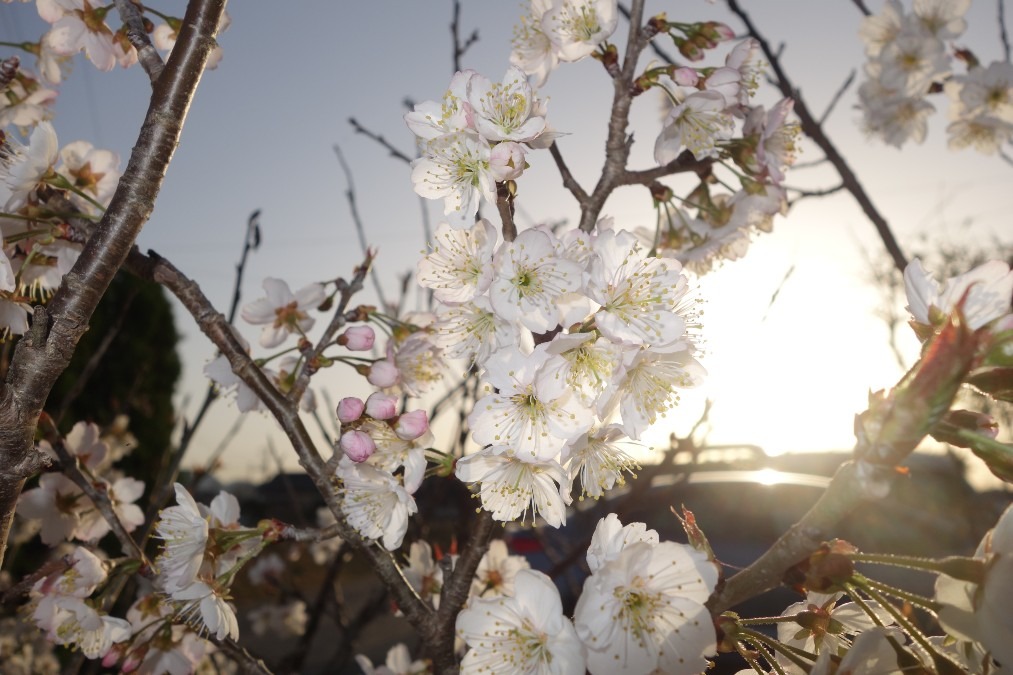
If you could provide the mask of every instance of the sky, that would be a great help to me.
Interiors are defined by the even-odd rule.
[[[399,275],[412,270],[424,245],[419,199],[412,193],[408,167],[347,124],[351,116],[410,155],[414,142],[403,122],[404,102],[440,98],[452,74],[449,0],[345,2],[232,2],[230,27],[220,38],[225,58],[201,83],[154,213],[138,240],[142,250],[154,249],[196,280],[221,311],[227,310],[248,215],[259,208],[264,243],[245,269],[244,302],[258,298],[263,277],[283,277],[294,289],[314,281],[349,275],[362,256],[344,195],[347,184],[332,147],[338,144],[352,169],[357,202],[387,295],[394,295]],[[849,194],[803,200],[753,244],[747,257],[692,283],[703,304],[703,363],[710,375],[702,389],[689,393],[646,441],[658,448],[696,422],[706,398],[713,400],[708,442],[757,444],[772,453],[851,448],[853,416],[865,408],[868,391],[890,386],[902,373],[888,345],[885,324],[874,315],[881,296],[870,283],[868,260],[883,258],[882,243]],[[946,150],[944,99],[923,145],[896,150],[861,133],[853,84],[824,126],[908,251],[922,238],[971,242],[1011,236],[1011,168],[999,159]],[[742,3],[772,44],[784,43],[783,65],[813,111],[822,111],[851,71],[862,67],[863,51],[857,33],[861,15],[852,2],[783,1]],[[119,153],[125,163],[148,103],[148,80],[140,68],[101,73],[80,57],[60,93],[54,122],[62,144],[80,138]],[[611,85],[599,63],[587,60],[558,68],[541,93],[549,98],[549,123],[568,134],[558,142],[578,182],[592,186],[601,167]],[[463,2],[462,34],[477,30],[479,38],[462,63],[498,81],[508,64],[510,30],[520,15],[520,2]],[[224,478],[260,478],[278,467],[267,446],[273,444],[282,466],[297,465],[274,421],[252,414],[229,441],[222,457]],[[545,151],[529,153],[530,168],[519,181],[519,226],[575,218],[578,212]],[[214,353],[191,319],[177,306],[184,372],[177,394],[181,415],[192,417],[207,385],[201,369]],[[967,16],[970,29],[962,41],[985,62],[1001,56],[994,2],[976,0]],[[635,101],[633,168],[648,168],[661,122],[660,100],[649,95]],[[237,416],[234,404],[221,400],[195,438],[188,463],[203,463],[218,448]],[[656,217],[646,190],[629,188],[614,195],[603,210],[621,226],[652,225]],[[741,30],[722,3],[648,1],[648,15],[663,11],[678,20],[722,20]],[[36,39],[44,29],[31,4],[0,7],[0,40]],[[349,370],[330,370],[313,381],[333,399],[368,392]],[[825,167],[789,170],[787,184],[810,188],[831,186],[838,181]],[[767,86],[757,98],[769,106],[781,97]],[[913,336],[903,335],[902,346],[912,359],[918,348]],[[182,14],[183,2],[161,2],[158,10]],[[806,142],[800,162],[819,159],[819,151]],[[239,326],[252,344],[260,331],[254,326]],[[443,205],[431,202],[427,209],[436,224]],[[329,420],[334,414],[321,403],[320,415]],[[359,300],[377,302],[370,289]],[[723,48],[708,63],[721,64]]]

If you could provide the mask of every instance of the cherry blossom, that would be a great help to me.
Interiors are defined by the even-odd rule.
[[[453,132],[434,138],[425,145],[424,154],[413,161],[411,178],[415,192],[426,199],[444,199],[444,214],[455,214],[462,226],[471,226],[469,220],[474,217],[483,198],[490,203],[496,203],[495,179],[490,170],[490,145],[483,137],[467,132]]]
[[[525,230],[518,235],[514,241],[505,243],[497,252],[495,258],[496,277],[489,290],[493,310],[506,320],[517,320],[531,331],[543,332],[555,327],[559,320],[559,311],[555,303],[563,294],[578,289],[581,282],[581,270],[578,265],[557,255],[553,239],[544,232],[536,230]]]
[[[465,674],[493,672],[517,675],[536,672],[548,675],[581,675],[585,669],[583,649],[571,623],[562,615],[562,605],[557,588],[545,574],[531,570],[520,570],[515,577],[514,597],[475,598],[457,617],[456,632],[470,647],[461,664],[461,672]]]
[[[389,550],[397,549],[401,544],[407,528],[409,516],[417,512],[415,501],[399,480],[386,471],[373,467],[367,463],[357,464],[343,457],[338,466],[336,474],[343,484],[339,491],[348,523],[368,539],[382,539],[383,546]]]
[[[120,175],[118,155],[110,151],[95,148],[88,141],[77,141],[66,145],[61,149],[59,154],[62,164],[58,172],[66,178],[71,185],[83,192],[89,193],[94,200],[107,206],[118,183]],[[76,195],[70,198],[88,211],[91,205]]]
[[[493,446],[461,459],[456,463],[456,476],[465,483],[478,483],[483,508],[491,513],[494,520],[505,521],[522,520],[530,510],[532,519],[540,515],[550,526],[559,527],[565,522],[565,505],[569,503],[568,480],[563,468],[554,460],[539,462],[524,461],[502,454],[506,449]]]
[[[195,581],[172,592],[173,600],[181,602],[180,617],[193,626],[199,617],[204,630],[219,640],[228,637],[234,640],[239,638],[238,621],[234,609],[224,596],[220,589],[201,581]]]
[[[441,102],[427,101],[415,105],[412,111],[404,116],[405,122],[414,135],[424,141],[430,141],[444,135],[467,130],[474,130],[470,110],[466,104],[469,80],[476,74],[471,69],[455,73]]]
[[[244,306],[241,311],[241,315],[247,322],[255,325],[266,324],[260,338],[261,347],[270,348],[280,346],[292,332],[303,334],[314,326],[315,320],[307,314],[307,310],[316,308],[323,302],[326,296],[323,286],[317,283],[310,284],[300,289],[293,294],[284,280],[267,277],[262,284],[267,296]]]
[[[555,387],[553,380],[539,378],[539,368],[550,356],[543,348],[530,355],[526,355],[514,349],[506,349],[494,355],[486,364],[488,382],[498,391],[479,399],[468,419],[473,437],[479,444],[497,446],[509,454],[525,461],[542,461],[554,459],[565,445],[587,430],[593,422],[592,415],[570,391]]]
[[[570,62],[579,60],[589,55],[603,42],[611,36],[617,25],[618,17],[616,0],[552,0],[550,7],[543,12],[541,19],[541,30],[548,38],[554,47],[559,60]]]
[[[513,48],[510,55],[510,63],[518,67],[527,74],[535,76],[535,87],[542,87],[557,65],[559,60],[552,42],[542,29],[542,18],[551,6],[550,0],[529,0],[528,12],[521,17],[521,24],[514,28],[512,42]]]
[[[421,660],[413,660],[406,644],[400,643],[388,650],[384,665],[374,666],[371,660],[364,655],[356,655],[355,660],[365,675],[425,675],[431,671],[428,662]]]
[[[597,568],[586,581],[574,612],[574,622],[577,633],[587,649],[588,669],[592,675],[611,673],[647,674],[658,670],[675,675],[692,675],[706,669],[705,655],[715,652],[716,635],[709,613],[703,604],[714,590],[718,575],[716,566],[707,560],[707,555],[690,547],[670,542],[652,543],[633,538]]]
[[[975,330],[1013,311],[1013,273],[1008,264],[1001,261],[989,261],[964,274],[948,279],[941,286],[924,268],[920,260],[915,257],[905,270],[904,277],[909,310],[917,322],[928,325],[936,325],[955,308],[956,304],[966,295],[963,312],[968,325]]]
[[[514,585],[516,575],[521,571],[530,568],[530,564],[526,558],[522,556],[509,554],[506,543],[502,540],[496,539],[491,542],[487,551],[477,567],[470,594],[477,597],[508,596],[515,596]]]
[[[504,76],[502,82],[497,84],[477,73],[469,80],[467,88],[468,98],[476,131],[489,142],[507,141],[524,142],[533,140],[545,130],[544,104],[533,96],[532,90],[522,70],[513,65]]]
[[[9,212],[16,212],[32,198],[37,187],[52,169],[58,158],[58,142],[55,130],[50,122],[44,121],[38,124],[30,137],[28,146],[23,146],[13,138],[7,137],[8,154],[0,159],[0,180],[4,181],[11,192],[4,209]]]
[[[726,111],[726,100],[721,93],[714,91],[698,91],[691,93],[668,113],[661,132],[655,144],[654,159],[660,164],[666,164],[676,159],[684,148],[689,150],[697,160],[717,156],[719,142],[731,138],[734,128],[733,118]]]
[[[177,505],[161,509],[156,526],[156,536],[164,540],[163,549],[156,562],[166,590],[170,592],[187,586],[196,580],[203,561],[209,534],[209,525],[196,502],[183,486],[178,483],[174,485]]]
[[[493,279],[492,260],[497,237],[496,230],[489,221],[482,219],[469,229],[457,229],[446,223],[439,224],[435,233],[431,251],[418,262],[417,280],[419,285],[432,290],[435,298],[444,303],[460,303],[470,301],[487,290]]]

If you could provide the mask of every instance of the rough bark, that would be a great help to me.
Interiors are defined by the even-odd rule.
[[[25,480],[46,464],[33,445],[39,415],[58,376],[65,370],[97,304],[127,256],[139,232],[152,211],[167,168],[180,137],[185,118],[212,47],[226,0],[192,0],[187,7],[177,43],[164,70],[153,84],[152,97],[126,169],[107,210],[80,257],[47,307],[35,309],[31,331],[18,342],[5,383],[0,388],[0,559],[2,563],[14,510]]]

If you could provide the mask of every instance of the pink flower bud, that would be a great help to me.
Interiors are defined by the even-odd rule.
[[[381,388],[390,387],[396,384],[399,379],[399,373],[395,365],[390,360],[384,360],[373,363],[370,367],[367,376],[367,380],[373,385]]]
[[[429,428],[427,414],[425,410],[416,410],[402,414],[398,417],[394,427],[395,433],[401,440],[409,441],[417,439],[427,432]]]
[[[365,405],[365,413],[370,417],[377,420],[386,420],[394,417],[397,413],[397,397],[379,392],[375,392],[367,398]]]
[[[346,456],[353,461],[358,463],[364,461],[370,457],[376,449],[373,439],[367,434],[358,430],[350,430],[341,435],[339,446]]]
[[[489,160],[489,170],[496,181],[514,180],[520,177],[526,166],[525,158],[526,150],[520,143],[512,142],[500,142],[492,149]]]
[[[337,343],[352,351],[367,351],[372,349],[375,339],[375,332],[370,326],[366,325],[348,327],[337,339]]]
[[[355,421],[362,415],[365,405],[362,400],[356,397],[346,397],[341,400],[337,407],[337,417],[342,424],[346,424]]]
[[[699,81],[699,74],[695,69],[687,67],[682,67],[675,70],[672,75],[672,80],[677,84],[681,86],[696,86]]]

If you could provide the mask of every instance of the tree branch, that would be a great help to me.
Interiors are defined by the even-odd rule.
[[[126,37],[138,53],[138,61],[149,77],[150,81],[153,87],[164,69],[165,65],[161,57],[151,42],[144,28],[143,18],[140,8],[129,0],[113,0],[121,19],[126,26]]]
[[[777,86],[785,96],[794,99],[794,111],[800,120],[802,131],[817,144],[840,175],[843,183],[859,204],[863,211],[876,228],[887,250],[898,269],[902,270],[907,266],[907,261],[886,220],[875,207],[854,173],[843,157],[823,132],[819,123],[812,115],[801,96],[800,91],[793,87],[780,63],[778,56],[739,5],[738,0],[728,0],[730,10],[744,23],[750,35],[757,40],[777,78]]]
[[[31,332],[18,343],[5,383],[0,390],[0,559],[2,563],[14,509],[25,481],[41,465],[33,441],[38,419],[56,379],[66,369],[96,307],[151,212],[167,168],[180,139],[185,118],[208,57],[215,44],[214,38],[226,0],[191,0],[183,20],[178,42],[163,72],[155,83],[150,104],[127,166],[109,206],[88,243],[45,311],[35,310]]]

